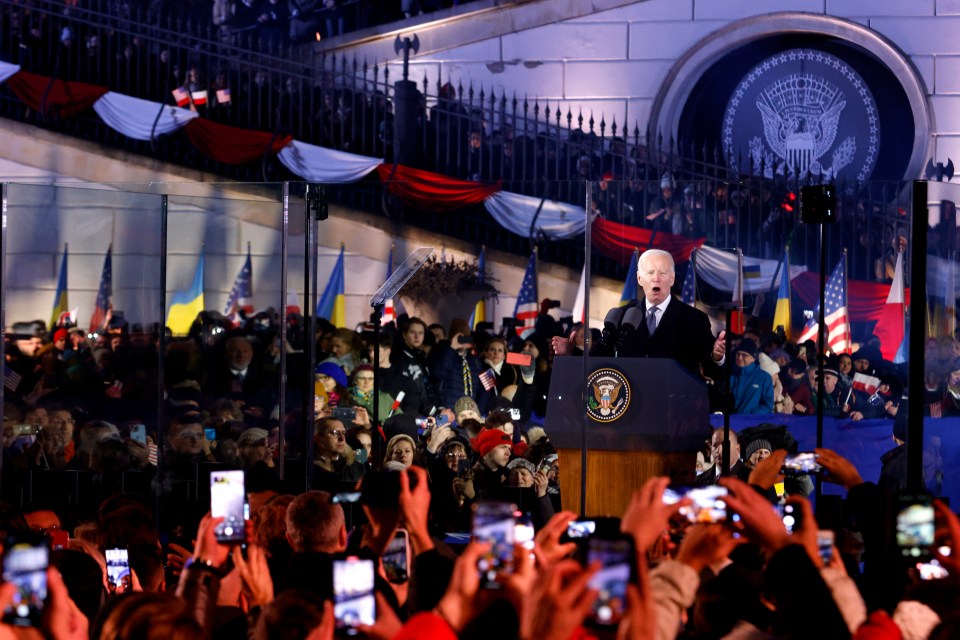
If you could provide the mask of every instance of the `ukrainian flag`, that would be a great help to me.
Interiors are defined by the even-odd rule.
[[[472,330],[476,330],[478,323],[486,321],[486,313],[485,298],[477,302],[469,322],[469,325]],[[478,270],[479,280],[482,285],[485,281],[485,248],[482,246],[478,261]]]
[[[344,245],[341,245],[340,253],[324,291],[317,305],[316,316],[328,319],[336,327],[346,327],[344,271]]]
[[[791,313],[791,293],[789,273],[790,267],[787,253],[785,252],[783,258],[781,269],[781,279],[773,323],[774,331],[779,326],[783,326],[785,336],[788,340],[792,338]]]
[[[193,282],[189,290],[175,292],[172,298],[166,324],[174,335],[187,335],[199,313],[204,310],[204,257],[201,253]]]
[[[638,295],[638,285],[637,278],[639,249],[635,249],[632,255],[624,285],[619,306],[624,306],[634,301]]]
[[[68,311],[67,272],[68,245],[66,243],[61,264],[51,318],[50,327],[57,327],[62,314]]]

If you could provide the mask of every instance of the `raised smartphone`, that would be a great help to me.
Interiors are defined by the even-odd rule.
[[[401,528],[397,530],[382,556],[382,562],[387,581],[396,584],[406,583],[409,579],[410,557],[409,537],[407,531]]]
[[[229,470],[227,471],[211,471],[210,478],[210,510],[212,517],[221,517],[225,520],[217,525],[215,532],[218,541],[225,543],[242,543],[245,539],[245,524],[246,504],[245,479],[243,470]]]
[[[474,506],[472,535],[474,540],[491,544],[491,549],[478,560],[478,569],[482,588],[499,588],[498,574],[512,574],[516,524],[516,506],[510,503],[493,501],[478,502]]]
[[[105,556],[107,569],[108,589],[111,594],[122,594],[131,590],[132,586],[132,576],[130,572],[128,552],[127,548],[111,548],[105,550]]]
[[[896,544],[903,557],[918,560],[929,558],[930,548],[934,544],[935,530],[935,513],[932,503],[932,496],[928,494],[905,494],[898,497],[899,506],[896,518]]]
[[[352,556],[333,560],[334,615],[336,628],[351,636],[358,633],[356,628],[358,624],[373,625],[376,619],[376,605],[374,593],[375,571],[373,560]]]
[[[599,563],[602,567],[590,580],[588,587],[596,590],[598,594],[588,618],[588,623],[595,626],[608,627],[619,625],[626,609],[627,589],[635,562],[632,540],[626,535],[611,539],[594,536],[587,541],[585,559],[585,566],[589,566],[593,563]]]
[[[49,566],[49,549],[47,539],[41,535],[20,535],[7,538],[3,560],[2,578],[4,582],[13,583],[16,588],[12,601],[4,612],[2,622],[16,626],[38,626],[40,621],[47,598],[47,570]]]

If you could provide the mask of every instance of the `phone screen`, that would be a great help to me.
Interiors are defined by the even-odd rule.
[[[833,557],[833,550],[835,535],[832,530],[819,530],[817,533],[817,542],[819,554],[824,565],[829,565]]]
[[[376,608],[374,592],[375,577],[373,560],[348,557],[344,559],[334,559],[333,564],[334,614],[337,628],[343,630],[350,635],[355,635],[357,624],[373,625],[376,618]]]
[[[920,562],[916,564],[916,569],[921,580],[935,580],[948,578],[949,574],[948,570],[935,558],[927,562]]]
[[[480,574],[481,586],[487,588],[500,588],[497,578],[498,573],[511,573],[513,569],[513,558],[516,518],[516,507],[510,503],[498,502],[480,502],[475,505],[473,519],[473,539],[479,542],[491,543],[491,549],[477,561]]]
[[[514,543],[521,545],[532,555],[535,548],[535,535],[536,533],[531,516],[528,512],[516,518],[514,533]]]
[[[785,475],[799,475],[815,473],[822,471],[822,466],[817,462],[818,454],[811,452],[803,452],[793,455],[788,455],[785,459],[782,470]]]
[[[143,445],[147,445],[146,436],[146,430],[145,425],[141,424],[135,424],[130,426],[130,439]]]
[[[399,528],[382,556],[382,561],[385,575],[387,580],[394,584],[402,584],[407,582],[409,578],[409,557],[408,534],[406,530]]]
[[[12,602],[3,614],[3,622],[17,626],[38,626],[47,596],[47,571],[49,564],[49,550],[45,540],[40,536],[24,539],[9,539],[3,560],[3,581],[13,583],[16,587]]]
[[[205,437],[207,440],[212,442],[217,440],[217,434],[216,429],[212,428],[205,428],[204,431]]]
[[[903,556],[916,559],[927,557],[934,542],[935,530],[935,513],[932,504],[932,497],[928,495],[900,496],[900,508],[896,520],[896,543]]]
[[[111,594],[122,594],[130,591],[132,584],[132,578],[129,566],[128,551],[124,548],[105,549],[105,556],[107,569],[108,589]]]
[[[727,521],[726,503],[723,498],[727,495],[727,488],[720,486],[706,486],[686,489],[678,489],[668,488],[663,495],[664,504],[674,504],[684,497],[688,497],[692,500],[692,504],[682,507],[680,512],[688,521],[696,523],[713,523]]]
[[[221,517],[225,520],[217,526],[215,531],[218,542],[243,542],[245,538],[245,521],[246,501],[244,472],[240,470],[212,471],[210,475],[211,517]]]
[[[581,538],[586,538],[596,532],[596,522],[592,520],[583,520],[581,521],[573,521],[568,524],[567,529],[567,536],[572,539]]]
[[[335,494],[332,499],[332,503],[355,503],[359,502],[362,492],[356,491],[354,492],[344,492]]]
[[[613,626],[619,624],[626,608],[627,588],[633,564],[633,547],[628,537],[613,540],[591,537],[588,542],[586,565],[598,562],[602,567],[590,580],[589,587],[596,590],[598,594],[591,611],[590,622],[602,626]]]

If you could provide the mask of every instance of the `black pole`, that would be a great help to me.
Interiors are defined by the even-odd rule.
[[[381,374],[380,369],[380,357],[379,353],[381,336],[382,331],[381,326],[383,315],[384,303],[373,304],[373,310],[371,314],[371,320],[374,326],[374,343],[373,356],[374,378],[372,414],[372,431],[371,435],[373,459],[371,463],[374,468],[379,468],[381,461],[381,443],[379,426],[380,422],[379,409],[379,398]]]
[[[157,429],[157,459],[155,493],[157,521],[161,531],[165,530],[163,507],[163,490],[164,448],[165,404],[165,360],[167,348],[167,340],[165,323],[166,309],[168,235],[168,194],[161,195],[159,294],[159,308],[160,312],[159,329],[159,338],[157,370],[157,383],[158,399],[156,411]]]
[[[277,381],[279,393],[278,398],[278,473],[281,480],[285,480],[286,406],[287,368],[286,346],[287,338],[286,302],[288,286],[287,280],[289,251],[288,247],[289,235],[289,207],[290,185],[289,181],[284,181],[282,187],[282,219],[281,252],[280,312],[280,359],[279,366],[280,374]]]
[[[591,223],[590,216],[593,204],[592,197],[592,182],[585,181],[585,213],[586,219],[584,239],[584,307],[583,330],[584,334],[583,361],[583,381],[588,380],[590,375],[589,355],[591,344],[591,336],[589,324],[589,301],[591,269]],[[582,409],[581,424],[581,461],[580,494],[580,518],[584,517],[586,513],[587,467],[587,426],[590,419],[586,409],[589,396],[588,385],[583,384],[581,388],[581,405]]]
[[[924,350],[926,327],[926,265],[928,245],[928,184],[924,181],[914,181],[913,188],[911,244],[909,345],[912,353],[922,354]],[[908,381],[908,397],[915,400],[908,405],[907,428],[907,484],[909,492],[918,493],[924,490],[922,470],[923,418],[924,371],[925,363],[923,357],[909,358]]]
[[[821,221],[819,225],[819,232],[818,236],[819,248],[819,304],[817,350],[817,395],[816,418],[816,448],[823,448],[823,433],[825,398],[825,386],[824,373],[826,341],[827,333],[825,323],[825,313],[826,261],[826,225]],[[814,485],[815,504],[818,504],[821,493],[821,484],[816,477]]]
[[[734,409],[733,395],[731,391],[731,374],[734,363],[734,355],[731,351],[732,315],[734,308],[739,308],[738,301],[733,301],[730,305],[726,305],[725,323],[726,329],[724,338],[725,346],[725,362],[722,368],[723,374],[722,388],[723,406],[723,437],[721,455],[721,467],[720,472],[722,477],[729,477],[731,448],[730,439],[730,419]],[[712,446],[712,434],[711,436],[711,448]]]

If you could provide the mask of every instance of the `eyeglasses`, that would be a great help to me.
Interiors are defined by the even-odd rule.
[[[466,455],[462,453],[450,452],[449,452],[445,454],[447,458],[458,459],[465,459]]]
[[[325,435],[338,439],[345,439],[346,432],[342,430],[334,430],[325,432]]]

